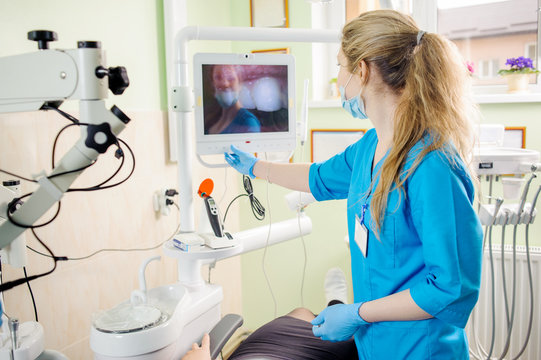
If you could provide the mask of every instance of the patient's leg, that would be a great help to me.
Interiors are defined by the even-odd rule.
[[[315,318],[315,315],[309,310],[305,308],[297,308],[295,309],[286,315],[289,316],[294,317],[294,318],[310,322]]]
[[[249,336],[235,351],[228,360],[238,360],[251,358],[307,360],[311,359],[330,360],[344,360],[359,359],[353,338],[343,342],[333,342],[321,340],[313,335],[311,321],[316,317],[311,311],[305,308],[297,308],[284,316],[280,317],[262,326]],[[344,274],[341,270],[331,269],[326,277],[325,290],[328,306],[347,302],[347,288]]]

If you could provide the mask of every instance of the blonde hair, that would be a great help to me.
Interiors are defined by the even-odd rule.
[[[389,193],[395,189],[403,190],[404,184],[426,154],[434,150],[440,149],[454,166],[454,155],[458,155],[466,164],[470,164],[471,152],[474,144],[473,125],[478,112],[469,92],[471,88],[467,68],[454,45],[443,37],[433,33],[425,33],[418,43],[419,29],[411,17],[392,10],[377,10],[362,14],[344,26],[341,47],[348,61],[349,71],[353,73],[355,67],[363,60],[370,66],[375,66],[385,84],[400,97],[394,116],[394,130],[391,148],[380,170],[380,180],[374,191],[370,207],[378,235],[382,226]],[[427,145],[416,157],[411,168],[404,174],[404,168],[409,152],[416,143],[423,139],[427,134],[429,138]]]

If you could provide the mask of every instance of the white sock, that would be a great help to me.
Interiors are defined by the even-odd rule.
[[[327,304],[333,300],[337,300],[342,302],[346,305],[348,297],[347,284],[344,272],[339,268],[331,268],[327,273],[325,277],[324,287]]]

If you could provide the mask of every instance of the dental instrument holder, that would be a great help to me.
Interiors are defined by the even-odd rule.
[[[115,95],[120,95],[130,84],[124,67],[105,68],[105,56],[98,41],[79,41],[77,49],[62,50],[58,49],[49,49],[48,43],[57,39],[56,33],[42,30],[28,32],[28,39],[38,42],[39,51],[25,54],[0,57],[0,78],[2,82],[0,89],[0,113],[35,111],[53,107],[58,108],[66,99],[79,100],[80,122],[88,125],[80,126],[81,134],[78,140],[56,165],[53,171],[47,176],[44,171],[38,181],[40,186],[24,203],[9,207],[13,212],[10,217],[19,224],[32,225],[58,201],[82,172],[113,144],[117,142],[116,137],[125,127],[130,120],[121,110],[114,106],[109,110],[104,107],[109,88]],[[18,348],[13,351],[16,359],[33,359],[48,352],[44,347],[44,336],[43,327],[37,322],[29,321],[19,325],[19,333],[27,336],[19,336]],[[0,250],[17,242],[27,228],[18,226],[10,221],[4,221],[0,226]],[[7,209],[11,200],[6,199],[6,192],[2,189],[0,199],[0,209]],[[0,359],[9,359],[6,347],[8,344],[4,343],[4,347],[0,348]]]

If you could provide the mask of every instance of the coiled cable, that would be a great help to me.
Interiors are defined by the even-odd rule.
[[[264,220],[266,211],[263,206],[253,193],[253,189],[251,181],[249,176],[243,174],[243,184],[246,194],[241,194],[235,197],[228,205],[224,214],[223,222],[225,223],[228,212],[230,207],[234,201],[242,197],[247,196],[250,202],[250,206],[255,218],[260,221]]]

